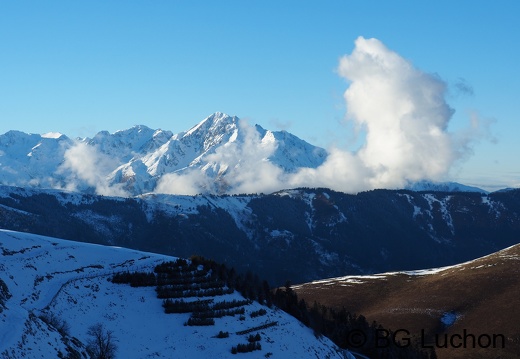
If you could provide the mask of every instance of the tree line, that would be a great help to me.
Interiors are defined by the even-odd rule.
[[[327,307],[316,302],[310,305],[303,299],[299,299],[288,281],[284,288],[271,289],[267,281],[261,279],[250,271],[244,274],[235,272],[235,269],[200,256],[192,256],[189,261],[182,259],[163,263],[155,267],[154,272],[145,275],[137,273],[128,273],[118,274],[114,282],[140,286],[151,285],[153,276],[157,286],[159,277],[162,283],[169,282],[162,290],[167,291],[168,286],[173,289],[176,283],[189,284],[189,277],[199,283],[210,281],[225,285],[228,290],[237,290],[246,299],[256,301],[269,307],[276,306],[314,330],[316,336],[324,335],[329,338],[338,346],[345,349],[353,349],[367,356],[383,358],[424,359],[436,359],[434,348],[421,348],[419,343],[412,342],[409,346],[404,347],[390,341],[385,347],[378,345],[375,333],[383,331],[392,333],[376,322],[369,323],[364,316],[351,313],[344,308],[340,310]],[[211,300],[186,303],[181,300],[172,300],[176,295],[171,297],[167,296],[163,304],[167,313],[192,311],[200,314],[190,318],[186,325],[214,325],[214,318],[223,315],[240,314],[233,311],[224,311],[218,315],[209,314],[208,310],[214,310]],[[365,337],[361,346],[353,348],[348,335],[354,331],[364,333]],[[251,349],[251,342],[247,345],[236,347],[236,353]],[[264,315],[260,311],[251,316]],[[200,293],[205,290],[199,288]]]

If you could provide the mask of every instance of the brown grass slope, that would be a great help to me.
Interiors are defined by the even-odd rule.
[[[478,259],[454,266],[428,271],[389,273],[371,276],[351,276],[320,281],[294,286],[296,293],[310,304],[316,301],[324,305],[339,309],[344,307],[349,311],[364,315],[370,323],[373,320],[392,330],[405,329],[421,338],[421,330],[425,332],[424,341],[425,346],[435,345],[438,358],[520,358],[520,244]],[[452,325],[445,325],[441,320],[447,313],[453,313],[457,319]],[[502,343],[501,335],[506,339]],[[469,334],[475,335],[474,340]]]

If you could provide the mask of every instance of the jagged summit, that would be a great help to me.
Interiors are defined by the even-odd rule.
[[[239,118],[235,116],[232,117],[224,113],[220,112],[216,112],[209,116],[187,131],[183,136],[188,136],[198,132],[199,133],[213,133],[217,132],[221,133],[226,130],[230,129],[237,126]]]
[[[232,169],[247,165],[254,166],[257,161],[260,165],[266,161],[286,172],[295,172],[300,168],[315,168],[323,163],[327,155],[326,150],[314,146],[285,131],[269,131],[258,125],[252,126],[236,117],[217,111],[186,131],[175,134],[166,130],[150,128],[144,125],[138,125],[112,133],[101,131],[92,138],[72,140],[63,134],[51,133],[42,135],[11,131],[0,136],[0,184],[46,188],[54,188],[113,195],[132,196],[155,191],[160,180],[165,176],[182,176],[197,173],[204,181],[200,187],[211,193],[233,190],[226,176],[232,175]]]
[[[42,134],[41,137],[44,138],[53,138],[57,139],[62,137],[63,136],[67,137],[66,136],[59,132],[47,132],[49,133]]]
[[[328,155],[327,150],[312,145],[286,131],[272,131],[222,112],[215,112],[187,130],[176,133],[161,129],[153,129],[145,125],[138,125],[111,133],[107,131],[101,131],[91,138],[72,139],[61,133],[32,134],[11,130],[0,136],[0,184],[25,187],[50,188],[117,196],[134,196],[152,192],[176,194],[209,193],[213,194],[271,192],[286,187],[279,185],[302,186],[300,182],[291,182],[292,178],[304,179],[310,172],[305,169],[316,169],[324,163]],[[408,184],[405,188],[414,191],[455,192],[462,191],[488,193],[482,189],[451,182],[418,181]]]

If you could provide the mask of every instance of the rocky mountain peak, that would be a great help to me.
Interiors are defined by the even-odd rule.
[[[237,158],[265,145],[269,149],[262,158],[248,158],[243,161],[267,161],[287,172],[294,172],[303,167],[318,167],[325,159],[327,154],[325,150],[314,146],[289,133],[265,130],[261,126],[242,123],[238,117],[216,112],[186,131],[175,134],[169,131],[139,125],[112,133],[101,131],[92,138],[79,139],[74,141],[63,135],[34,135],[12,130],[0,137],[0,158],[2,165],[0,169],[0,184],[49,188],[67,188],[79,191],[95,189],[97,193],[132,196],[154,191],[162,177],[171,174],[180,175],[198,173],[204,178],[206,191],[221,187],[210,184],[224,181],[227,173],[224,169],[241,161]],[[33,151],[44,139],[46,151],[43,147]],[[227,186],[227,190],[232,190],[232,186]],[[33,154],[30,159],[27,154]]]

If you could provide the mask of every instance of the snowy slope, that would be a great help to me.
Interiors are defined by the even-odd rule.
[[[28,134],[17,131],[10,131],[0,136],[0,183],[18,186],[29,186],[49,188],[57,187],[63,178],[57,171],[63,159],[66,149],[73,145],[73,141],[64,135],[44,135]]]
[[[270,356],[274,358],[338,358],[351,357],[325,338],[316,339],[311,330],[280,310],[270,309],[255,302],[246,306],[245,321],[235,317],[218,318],[214,326],[198,327],[184,326],[189,314],[165,314],[153,287],[134,288],[124,284],[114,284],[107,280],[113,273],[128,270],[152,270],[156,264],[175,258],[120,248],[86,244],[15,232],[0,230],[0,248],[2,255],[0,266],[0,280],[6,284],[9,294],[5,303],[0,302],[0,356],[4,358],[44,358],[65,356],[68,352],[83,353],[88,339],[87,330],[92,324],[100,323],[113,332],[118,344],[117,358],[217,358],[234,357],[230,350],[232,346],[247,342],[247,336],[236,332],[275,322],[274,326],[254,331],[260,333],[262,350],[246,354],[250,358],[262,358]],[[67,323],[70,328],[68,334],[62,334],[38,318],[43,314],[56,317]],[[262,308],[268,311],[266,315],[252,318],[247,314]],[[224,300],[243,299],[237,292],[221,296]],[[229,338],[219,339],[215,337],[220,330],[229,332]]]
[[[447,192],[479,192],[485,194],[489,192],[477,187],[469,186],[455,182],[433,182],[424,180],[409,184],[405,189],[414,191]]]
[[[6,185],[48,188],[59,188],[107,195],[137,195],[154,191],[161,177],[167,174],[182,174],[200,170],[207,177],[209,182],[223,182],[233,167],[240,166],[242,161],[268,161],[284,172],[294,172],[303,167],[315,168],[323,163],[327,155],[326,150],[314,146],[285,131],[273,132],[258,126],[252,126],[236,118],[218,112],[208,117],[187,131],[175,134],[161,129],[154,130],[142,125],[110,134],[106,131],[99,132],[92,139],[88,138],[73,140],[64,135],[53,133],[41,135],[10,131],[0,136],[0,183]],[[207,192],[230,190],[230,188],[214,188],[208,183]],[[256,150],[256,157],[244,157],[239,154],[249,154],[252,149]]]

